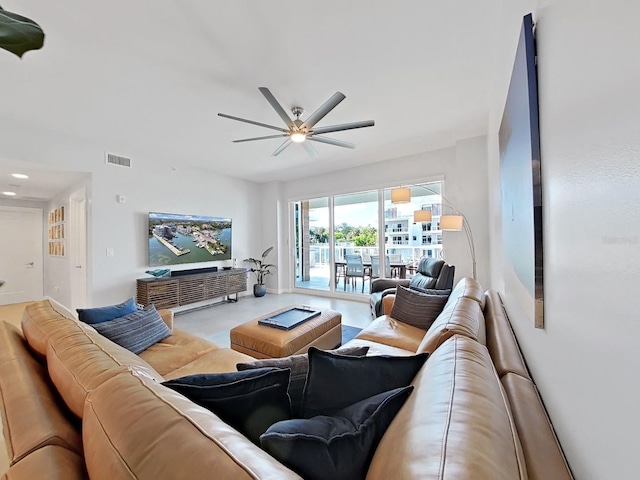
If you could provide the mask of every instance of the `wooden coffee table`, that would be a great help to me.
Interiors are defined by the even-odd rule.
[[[323,349],[332,349],[340,345],[342,337],[341,328],[341,313],[331,310],[321,310],[321,314],[289,330],[283,330],[268,326],[258,324],[259,320],[267,318],[295,307],[295,305],[277,310],[233,328],[230,333],[230,345],[232,349],[249,355],[255,358],[278,358],[296,354],[306,353],[311,345]]]

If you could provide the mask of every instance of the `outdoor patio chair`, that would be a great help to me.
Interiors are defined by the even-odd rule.
[[[397,263],[402,262],[402,255],[400,254],[390,254],[387,258],[389,259],[388,262],[392,262]],[[391,269],[391,274],[386,276],[388,277],[399,278],[400,274],[400,270],[398,267],[394,267],[392,268]]]
[[[362,294],[364,291],[364,285],[366,273],[363,263],[362,257],[358,254],[346,254],[345,259],[346,263],[344,273],[344,290],[346,291],[347,280],[351,278],[352,286],[355,290],[356,282],[356,278],[362,278]]]
[[[391,276],[391,269],[389,256],[385,256],[385,270],[384,275],[380,275],[380,259],[379,255],[371,255],[370,285],[370,292],[371,290],[371,283],[374,279],[383,277],[390,278]]]

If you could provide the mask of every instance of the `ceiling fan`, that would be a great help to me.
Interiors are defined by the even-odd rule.
[[[272,157],[278,155],[292,143],[300,143],[312,158],[320,158],[317,150],[307,140],[353,149],[355,148],[355,144],[318,135],[340,131],[374,126],[374,121],[372,120],[321,127],[314,127],[317,123],[346,98],[344,94],[337,92],[304,121],[299,118],[305,110],[301,107],[295,105],[291,110],[296,119],[292,120],[267,87],[259,87],[260,91],[284,122],[287,128],[278,127],[221,113],[217,114],[222,117],[280,131],[280,134],[234,140],[233,143],[238,143],[259,140],[287,137],[283,144],[272,153]]]

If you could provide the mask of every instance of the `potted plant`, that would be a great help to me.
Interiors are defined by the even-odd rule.
[[[250,269],[250,271],[255,273],[257,282],[253,287],[254,296],[261,297],[266,294],[266,287],[264,283],[265,276],[273,273],[272,269],[277,267],[273,264],[266,263],[266,257],[270,254],[274,247],[272,246],[265,250],[261,255],[261,259],[249,258],[242,261],[254,264]]]

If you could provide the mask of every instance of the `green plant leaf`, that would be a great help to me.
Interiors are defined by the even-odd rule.
[[[4,49],[16,55],[21,58],[27,51],[39,49],[43,46],[45,36],[41,27],[35,22],[27,18],[5,10],[0,7],[0,48]]]
[[[262,257],[263,261],[269,254],[273,249],[275,247],[271,246],[263,252]]]

